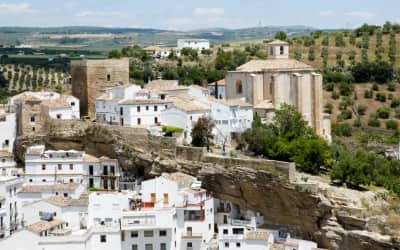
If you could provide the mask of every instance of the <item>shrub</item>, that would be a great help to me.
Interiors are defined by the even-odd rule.
[[[332,99],[336,99],[334,100],[339,99],[340,96],[338,92],[337,91],[333,91],[332,94]]]
[[[379,108],[376,113],[378,118],[383,119],[388,119],[390,116],[390,110],[387,108]]]
[[[333,106],[331,103],[326,103],[324,107],[324,112],[330,114],[332,114]]]
[[[356,119],[354,122],[353,126],[356,127],[361,127],[362,125],[361,120],[360,119]]]
[[[367,107],[362,105],[358,105],[357,107],[357,111],[359,115],[365,115],[367,108]]]
[[[382,102],[386,102],[386,94],[384,93],[377,93],[376,96],[375,100],[376,99],[378,101]]]
[[[327,91],[332,92],[334,90],[334,86],[335,86],[333,82],[327,82],[325,83],[324,84],[324,89]]]
[[[376,118],[375,114],[374,116],[370,116],[368,120],[368,125],[372,127],[380,127],[380,121]]]
[[[352,111],[351,111],[347,109],[346,109],[342,111],[340,115],[342,118],[343,119],[345,120],[352,119]]]
[[[352,93],[354,88],[353,84],[346,82],[341,82],[339,85],[339,89],[340,95],[345,96],[350,96]]]
[[[395,117],[396,119],[400,119],[400,109],[398,108],[396,109],[395,110]]]
[[[388,120],[386,123],[386,128],[389,129],[393,130],[397,130],[398,126],[398,125],[397,121],[393,120]]]
[[[373,90],[365,90],[364,93],[364,97],[365,99],[369,99],[373,98]]]
[[[165,136],[170,137],[175,133],[182,133],[183,131],[183,129],[181,128],[170,126],[166,126],[162,127],[162,130],[165,135]]]
[[[378,91],[379,89],[379,85],[376,83],[374,83],[372,87],[373,92],[374,91]]]
[[[345,124],[334,124],[332,127],[332,132],[337,136],[343,136],[348,137],[352,136],[352,126],[349,124],[343,123]]]
[[[396,108],[400,106],[400,98],[393,98],[391,104],[391,108]]]
[[[392,82],[388,83],[388,91],[389,91],[393,92],[396,91],[396,84]]]

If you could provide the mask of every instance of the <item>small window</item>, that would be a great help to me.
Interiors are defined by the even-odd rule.
[[[154,232],[151,230],[147,230],[149,231],[144,231],[144,237],[153,237],[154,236]]]
[[[168,105],[165,105],[165,109],[169,108],[168,107]]]
[[[156,116],[154,119],[154,123],[157,124],[158,124],[158,118]]]
[[[141,118],[137,118],[137,124],[140,125],[141,123]]]
[[[239,242],[237,242],[236,245],[237,248],[240,248],[241,247],[241,243]]]
[[[32,127],[32,131],[35,132],[35,127]]]
[[[46,170],[46,165],[44,163],[42,166],[42,170]]]
[[[72,183],[74,182],[73,179],[70,179],[69,182]]]
[[[75,102],[71,102],[70,104],[71,106],[75,106]]]
[[[131,238],[137,238],[138,236],[138,231],[131,231]]]
[[[106,241],[106,235],[100,235],[100,241],[101,243],[105,243]]]
[[[166,250],[167,248],[166,243],[161,243],[160,246],[160,250]]]
[[[140,106],[137,106],[137,112],[140,112]]]
[[[149,106],[146,106],[146,111],[150,110],[149,109]]]
[[[284,53],[284,46],[280,46],[280,55],[283,55]]]
[[[243,235],[244,233],[244,229],[242,228],[233,228],[233,234],[238,235]]]
[[[62,170],[62,164],[58,164],[58,170]]]
[[[223,229],[223,234],[226,235],[228,234],[228,229]]]
[[[225,242],[225,244],[224,242],[225,248],[229,248],[229,242]]]
[[[4,143],[7,147],[9,144],[9,140],[5,140],[5,143]]]
[[[61,119],[62,115],[61,114],[57,114],[56,117],[57,119]]]
[[[109,74],[107,74],[107,81],[111,81],[111,75]]]
[[[69,167],[70,170],[73,170],[74,169],[73,164],[70,164]]]
[[[158,106],[155,105],[154,107],[154,111],[157,111],[158,110]]]
[[[31,116],[30,120],[31,122],[35,122],[35,116]]]
[[[153,250],[153,245],[151,244],[145,244],[145,250]]]
[[[68,193],[64,193],[63,195],[66,199],[68,197]]]
[[[192,248],[193,246],[192,242],[187,242],[187,246],[188,248]]]
[[[138,245],[134,244],[133,244],[131,248],[131,250],[138,250]]]
[[[29,178],[29,182],[32,182],[34,180],[30,179]]]
[[[159,232],[159,236],[162,237],[168,236],[167,235],[167,231],[165,230],[160,230]]]
[[[46,179],[42,179],[42,182],[46,182]]]
[[[236,90],[237,94],[242,94],[243,92],[243,85],[241,80],[237,80],[236,83]]]

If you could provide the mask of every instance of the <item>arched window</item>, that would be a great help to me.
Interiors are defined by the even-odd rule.
[[[241,80],[237,80],[236,83],[236,90],[237,94],[242,94],[243,92],[243,85]]]

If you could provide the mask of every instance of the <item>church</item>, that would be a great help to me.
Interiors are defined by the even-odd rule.
[[[226,78],[226,99],[241,99],[253,105],[254,111],[266,123],[272,121],[274,110],[280,108],[281,104],[286,103],[294,106],[298,112],[302,114],[304,118],[315,131],[319,135],[329,141],[331,141],[331,131],[330,118],[329,114],[325,114],[323,108],[323,95],[322,76],[311,66],[299,61],[293,59],[289,59],[289,43],[282,41],[276,40],[267,44],[268,60],[252,60],[245,64],[240,66],[234,71],[228,71]]]

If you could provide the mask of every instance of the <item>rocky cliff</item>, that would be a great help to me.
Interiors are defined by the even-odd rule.
[[[146,130],[114,127],[81,122],[72,122],[54,121],[48,123],[41,135],[18,138],[16,144],[16,156],[22,160],[25,149],[31,144],[44,143],[48,147],[54,149],[71,149],[84,150],[96,156],[104,155],[117,158],[124,169],[142,174],[147,177],[155,176],[165,172],[173,172],[180,171],[197,177],[202,180],[204,188],[210,191],[215,197],[230,201],[239,205],[243,209],[249,209],[261,212],[270,227],[284,228],[290,231],[293,235],[318,242],[320,246],[330,249],[351,250],[367,250],[400,249],[400,242],[398,238],[381,230],[384,226],[380,224],[382,220],[375,221],[361,216],[354,216],[362,210],[344,198],[340,199],[329,193],[329,188],[322,189],[316,184],[297,178],[292,164],[250,159],[235,159],[206,155],[202,149],[178,147],[173,139],[151,136]]]

